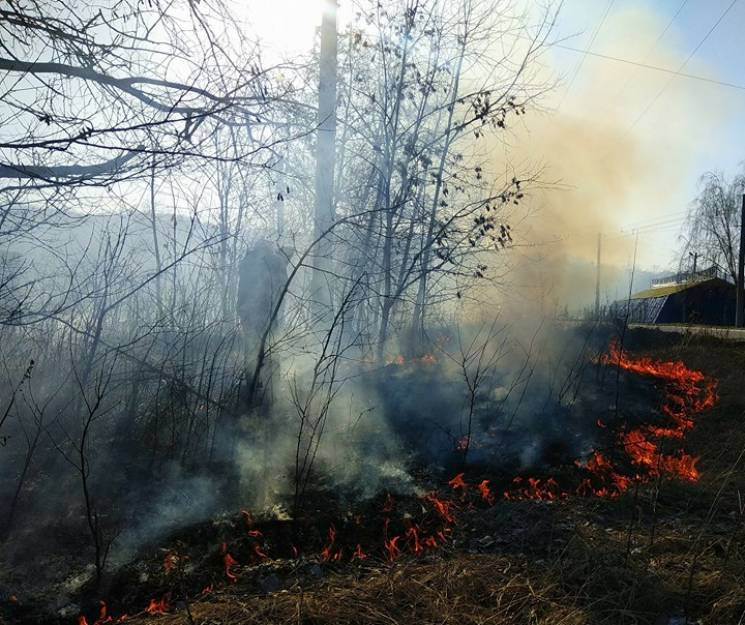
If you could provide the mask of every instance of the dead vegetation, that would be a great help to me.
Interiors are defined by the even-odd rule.
[[[738,346],[701,339],[667,342],[642,350],[649,337],[636,335],[630,339],[633,349],[659,359],[679,358],[719,380],[719,403],[702,415],[687,439],[690,452],[700,456],[701,479],[697,483],[652,482],[614,502],[577,498],[562,502],[501,502],[492,508],[465,510],[451,545],[437,556],[391,564],[340,566],[323,579],[309,583],[291,583],[279,592],[244,595],[239,581],[190,606],[191,617],[184,609],[167,616],[132,618],[135,623],[219,625],[265,623],[340,624],[513,623],[586,625],[634,623],[683,623],[687,614],[689,623],[718,625],[742,623],[745,611],[745,475],[741,464],[745,441],[742,425],[745,401],[743,392],[745,355]]]
[[[629,341],[634,353],[664,359],[679,358],[718,380],[718,404],[700,414],[686,440],[686,449],[700,458],[701,479],[693,483],[654,479],[627,491],[618,499],[574,497],[558,501],[498,501],[495,505],[458,503],[455,523],[446,545],[417,557],[408,553],[389,563],[380,544],[364,561],[342,562],[323,561],[320,554],[327,522],[340,511],[328,507],[315,513],[316,535],[300,537],[306,547],[298,559],[276,552],[276,546],[293,538],[290,524],[261,527],[274,551],[268,559],[251,558],[242,517],[180,530],[177,536],[143,554],[108,590],[108,614],[114,622],[128,612],[127,622],[136,624],[201,625],[303,624],[307,625],[451,623],[618,625],[629,623],[725,625],[742,623],[745,615],[745,481],[742,465],[745,436],[741,428],[744,409],[742,353],[737,346],[699,340],[657,343],[645,335],[633,335]],[[6,622],[50,623],[42,617],[31,617],[27,607],[5,601]],[[228,547],[238,562],[229,569],[237,581],[227,579],[219,544],[239,531],[244,544],[233,538]],[[89,625],[94,625],[99,597],[90,593],[80,602]],[[169,553],[187,554],[175,572],[163,571]],[[399,499],[399,511],[408,516],[417,500]],[[165,609],[146,612],[150,598]],[[356,520],[379,530],[379,519]],[[341,524],[337,548],[348,534]],[[479,482],[476,474],[466,477],[471,484]],[[73,616],[56,622],[74,622]],[[369,509],[380,509],[380,500]]]

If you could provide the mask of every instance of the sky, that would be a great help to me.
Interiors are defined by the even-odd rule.
[[[638,264],[647,269],[666,269],[676,262],[676,240],[684,213],[697,193],[699,176],[710,170],[734,173],[745,159],[742,139],[745,135],[745,44],[741,29],[745,24],[745,0],[723,0],[566,0],[557,24],[554,40],[575,49],[668,68],[744,87],[740,89],[677,76],[555,47],[550,51],[551,65],[561,77],[562,84],[552,95],[549,107],[554,114],[589,120],[594,129],[606,130],[617,136],[616,146],[608,146],[608,152],[628,150],[638,153],[643,165],[633,169],[634,179],[622,181],[622,188],[613,205],[605,208],[614,215],[602,225],[609,237],[641,227]],[[633,235],[628,237],[627,254],[633,254]]]
[[[546,242],[541,254],[549,257],[561,254],[581,263],[594,263],[598,232],[604,238],[602,262],[617,279],[630,269],[634,255],[634,229],[639,229],[636,266],[639,271],[661,272],[677,270],[681,235],[686,213],[697,194],[700,176],[709,170],[734,174],[745,160],[745,36],[745,0],[635,0],[564,0],[549,47],[543,58],[546,80],[558,80],[558,86],[540,102],[540,110],[526,116],[510,134],[501,157],[537,166],[554,186],[535,197],[534,220],[522,233],[525,240]],[[290,55],[310,49],[320,18],[321,0],[250,0],[238,3],[244,16],[270,49]],[[736,86],[725,86],[632,65],[639,63],[691,74]],[[522,0],[529,15],[537,12],[546,1]],[[352,11],[352,0],[340,0],[341,20],[345,21]],[[605,296],[615,298],[622,278]]]

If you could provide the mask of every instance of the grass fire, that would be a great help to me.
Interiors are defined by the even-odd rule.
[[[0,625],[745,625],[745,179],[742,148],[743,37],[745,3],[632,0],[272,0],[14,0],[0,7]]]

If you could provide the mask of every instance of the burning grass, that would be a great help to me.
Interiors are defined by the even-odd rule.
[[[336,575],[310,589],[294,589],[261,597],[243,597],[237,601],[233,590],[215,594],[209,601],[195,604],[189,609],[194,623],[230,623],[236,625],[273,624],[304,624],[451,623],[581,623],[579,609],[564,607],[568,602],[557,583],[534,577],[525,565],[520,565],[505,557],[474,555],[433,562],[409,562],[387,568],[357,569],[357,576]],[[137,624],[154,623],[173,625],[191,622],[186,611],[155,619],[147,616],[133,618],[129,622]]]
[[[631,424],[597,423],[615,447],[599,450],[552,475],[506,477],[462,471],[421,497],[384,495],[351,508],[322,492],[304,520],[262,522],[246,511],[227,520],[181,531],[146,569],[148,582],[141,585],[142,562],[116,579],[105,623],[129,613],[128,622],[201,625],[271,623],[339,624],[354,623],[546,623],[589,624],[657,623],[661,615],[691,614],[705,625],[736,623],[745,615],[745,491],[736,451],[745,441],[733,408],[744,409],[743,376],[722,375],[718,389],[713,379],[679,360],[687,352],[660,351],[662,357],[630,356],[613,346],[598,364],[652,380],[660,394],[655,420]],[[96,620],[91,607],[86,623]]]
[[[180,610],[164,615],[137,614],[128,620],[135,625],[211,625],[298,624],[315,625],[388,624],[409,625],[448,624],[619,625],[623,623],[655,623],[661,613],[680,614],[686,598],[685,592],[690,564],[681,545],[667,544],[674,536],[661,536],[657,552],[623,558],[627,536],[623,530],[611,531],[592,522],[579,524],[553,557],[544,559],[530,554],[482,554],[446,553],[444,558],[404,559],[392,564],[363,564],[329,571],[325,579],[311,583],[294,583],[280,592],[257,594],[239,585],[228,585]],[[710,606],[701,623],[735,624],[742,608],[743,593],[731,571],[721,569],[721,563],[709,558],[699,561],[695,589],[689,600],[699,607]],[[635,531],[632,544],[646,537]]]

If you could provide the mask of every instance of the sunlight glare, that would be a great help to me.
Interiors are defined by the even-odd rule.
[[[323,0],[273,0],[269,3],[265,0],[244,0],[234,3],[236,13],[251,31],[261,39],[271,52],[285,56],[306,53],[312,48],[314,36],[321,23],[321,9]]]

